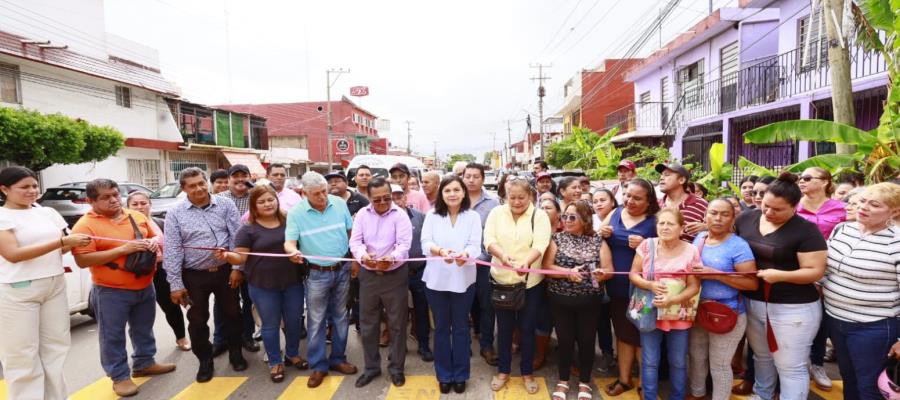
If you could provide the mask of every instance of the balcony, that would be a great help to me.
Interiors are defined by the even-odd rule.
[[[606,117],[604,132],[616,127],[620,127],[620,134],[637,131],[652,131],[661,132],[667,125],[672,107],[672,102],[636,102],[608,114]]]
[[[827,56],[827,44],[825,39],[811,43],[809,53],[802,47],[779,55],[770,57],[716,80],[683,89],[671,122],[674,128],[680,126],[685,122],[788,99],[798,95],[829,87],[831,83],[831,76]],[[861,47],[850,44],[850,73],[852,81],[885,72],[887,68],[885,60],[880,53],[867,51]]]

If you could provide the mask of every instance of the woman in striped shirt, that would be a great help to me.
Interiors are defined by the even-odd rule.
[[[867,188],[860,196],[856,221],[837,225],[828,241],[828,257],[824,288],[826,321],[837,355],[841,375],[844,381],[843,395],[845,399],[881,399],[876,384],[878,375],[884,369],[888,354],[900,331],[900,246],[900,229],[891,222],[900,214],[900,186],[890,183],[880,183]]]

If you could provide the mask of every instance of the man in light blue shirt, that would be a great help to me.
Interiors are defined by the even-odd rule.
[[[350,272],[345,263],[326,260],[308,259],[309,273],[306,284],[308,347],[308,362],[313,371],[306,385],[311,388],[318,387],[331,369],[351,376],[357,372],[356,366],[348,363],[345,354],[348,330],[348,315],[346,307],[349,291]],[[312,171],[304,174],[301,179],[305,198],[288,213],[285,237],[285,252],[291,255],[291,260],[302,264],[304,253],[313,256],[344,257],[349,250],[349,235],[353,222],[344,199],[328,194],[328,183],[322,175]],[[326,358],[326,316],[332,327],[331,356]]]

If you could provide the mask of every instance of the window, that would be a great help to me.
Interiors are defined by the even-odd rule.
[[[811,69],[818,68],[827,61],[827,43],[825,31],[825,24],[822,18],[822,7],[820,3],[811,14],[801,19],[800,20],[798,43],[800,67],[803,72]]]
[[[154,189],[160,187],[160,179],[159,160],[147,159],[127,159],[127,166],[128,180]]]
[[[19,66],[0,63],[0,102],[7,103],[21,103],[20,92],[20,81]]]
[[[733,79],[731,76],[739,71],[739,62],[738,42],[737,41],[725,46],[720,49],[720,61],[721,65],[720,70],[720,77],[723,81]]]
[[[660,83],[661,97],[661,101],[665,103],[670,101],[669,94],[669,88],[668,76],[666,76],[661,78]]]
[[[116,102],[117,105],[126,108],[131,108],[131,93],[130,88],[123,86],[115,86]]]
[[[647,91],[639,95],[640,101],[640,102],[643,105],[650,102],[651,98],[650,92],[648,91]]]
[[[699,105],[701,100],[700,97],[704,76],[704,60],[702,59],[694,63],[686,66],[680,69],[677,76],[680,94],[684,99],[685,106],[692,107]]]

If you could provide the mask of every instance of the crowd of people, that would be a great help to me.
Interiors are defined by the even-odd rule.
[[[380,347],[388,347],[387,373],[393,386],[404,386],[408,330],[423,361],[432,362],[440,392],[464,393],[470,374],[473,336],[482,360],[497,369],[489,385],[496,392],[509,384],[515,352],[525,391],[532,394],[540,390],[533,373],[544,366],[552,336],[556,336],[557,378],[551,391],[553,400],[565,400],[572,390],[579,400],[592,398],[591,373],[596,369],[616,375],[612,383],[599,389],[613,397],[635,389],[645,398],[656,398],[667,375],[670,399],[728,399],[733,392],[757,399],[806,400],[811,383],[826,391],[833,386],[822,365],[827,358],[837,359],[846,399],[877,399],[886,394],[878,379],[892,359],[900,359],[900,203],[900,184],[838,182],[823,168],[808,168],[800,174],[743,179],[739,196],[707,200],[687,169],[676,163],[654,165],[661,176],[657,185],[636,176],[636,164],[626,159],[619,164],[617,185],[593,188],[589,179],[569,177],[554,182],[544,162],[535,163],[533,178],[508,173],[501,178],[497,198],[484,188],[485,167],[472,162],[445,176],[430,171],[417,178],[403,163],[391,166],[388,177],[375,177],[367,165],[356,169],[354,191],[342,171],[302,174],[300,194],[285,185],[288,169],[279,164],[268,165],[266,179],[252,182],[248,167],[239,164],[208,176],[198,168],[186,168],[178,177],[185,197],[161,219],[151,216],[151,199],[144,193],[121,194],[115,181],[97,178],[86,185],[88,211],[70,230],[56,211],[35,205],[39,192],[37,174],[20,166],[0,170],[0,322],[9,329],[0,346],[0,359],[11,399],[66,399],[63,368],[70,341],[62,253],[71,251],[79,268],[90,268],[101,364],[118,396],[132,396],[140,390],[132,378],[173,372],[176,365],[157,362],[153,325],[158,304],[176,338],[175,346],[198,357],[197,383],[213,379],[214,359],[226,352],[233,371],[249,368],[243,352],[259,352],[261,339],[271,381],[284,382],[288,367],[311,371],[306,385],[315,389],[330,372],[358,376],[354,386],[364,387],[383,374]],[[363,349],[363,368],[348,362],[346,351],[350,325],[356,326]],[[641,373],[638,389],[632,374],[636,365]],[[130,364],[126,344],[126,329],[132,348]]]

